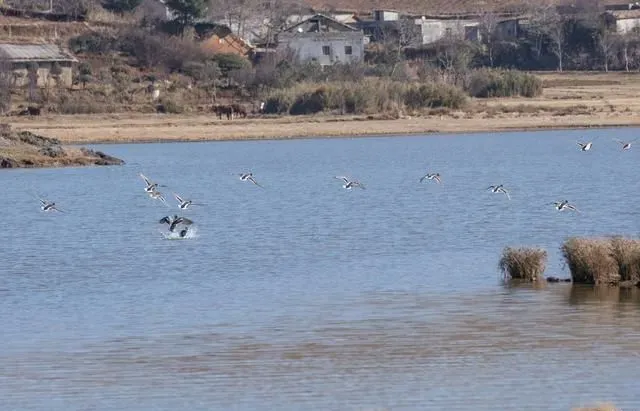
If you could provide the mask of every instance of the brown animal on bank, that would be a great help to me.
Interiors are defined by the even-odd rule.
[[[233,110],[233,112],[242,117],[242,118],[246,118],[247,116],[247,112],[245,108],[241,105],[236,103],[232,103],[231,106]]]
[[[232,120],[233,118],[233,114],[234,110],[232,106],[228,105],[219,105],[217,104],[213,106],[213,110],[217,115],[219,119],[221,119],[224,114],[228,120]]]
[[[39,116],[41,113],[41,108],[33,106],[29,106],[25,109],[22,109],[19,113],[18,111],[18,116]]]

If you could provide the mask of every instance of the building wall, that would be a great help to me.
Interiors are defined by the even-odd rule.
[[[358,62],[362,62],[364,58],[364,36],[362,32],[331,32],[329,33],[280,33],[278,36],[278,49],[285,50],[289,49],[295,52],[300,61],[314,60],[318,61],[321,65],[331,65],[338,62],[343,63]],[[329,55],[324,54],[323,47],[329,47]],[[351,47],[351,55],[346,54],[345,47]]]
[[[239,40],[235,36],[231,35],[226,36],[223,38],[218,37],[215,33],[207,39],[201,42],[200,46],[203,51],[213,54],[220,53],[230,53],[245,57],[249,54],[250,49],[247,47]]]
[[[50,75],[50,71],[53,63],[47,62],[38,62],[38,78],[37,83],[38,87],[54,86],[57,82]],[[29,82],[28,73],[28,64],[20,62],[21,63],[13,63],[14,82],[14,86],[19,87],[27,86]],[[59,62],[60,67],[62,72],[59,79],[59,86],[71,87],[73,80],[73,70],[71,62]]]
[[[632,31],[635,27],[640,27],[640,18],[631,18],[627,19],[617,19],[616,22],[616,31],[621,34],[627,33]]]
[[[429,19],[421,20],[419,19],[415,22],[421,27],[422,40],[422,44],[431,44],[443,38],[448,35],[458,38],[472,40],[476,40],[477,32],[474,28],[479,27],[479,22],[467,20],[443,20]]]

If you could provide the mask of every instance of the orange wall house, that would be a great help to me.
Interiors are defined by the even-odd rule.
[[[240,38],[232,34],[228,34],[224,37],[220,37],[216,34],[212,34],[201,41],[200,47],[206,52],[211,54],[224,53],[229,53],[239,55],[243,57],[246,57],[251,53],[252,47]]]

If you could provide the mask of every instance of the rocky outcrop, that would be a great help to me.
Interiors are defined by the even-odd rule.
[[[0,125],[0,168],[39,167],[52,167],[98,165],[123,165],[124,161],[99,151],[82,148],[71,148],[62,146],[57,139],[37,135],[28,131],[13,132],[9,125]]]

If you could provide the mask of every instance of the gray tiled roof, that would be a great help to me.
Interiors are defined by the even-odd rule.
[[[52,44],[30,44],[26,45],[20,44],[12,44],[0,43],[0,59],[6,59],[12,61],[71,61],[76,62],[77,60],[71,55],[63,51],[59,46]]]

